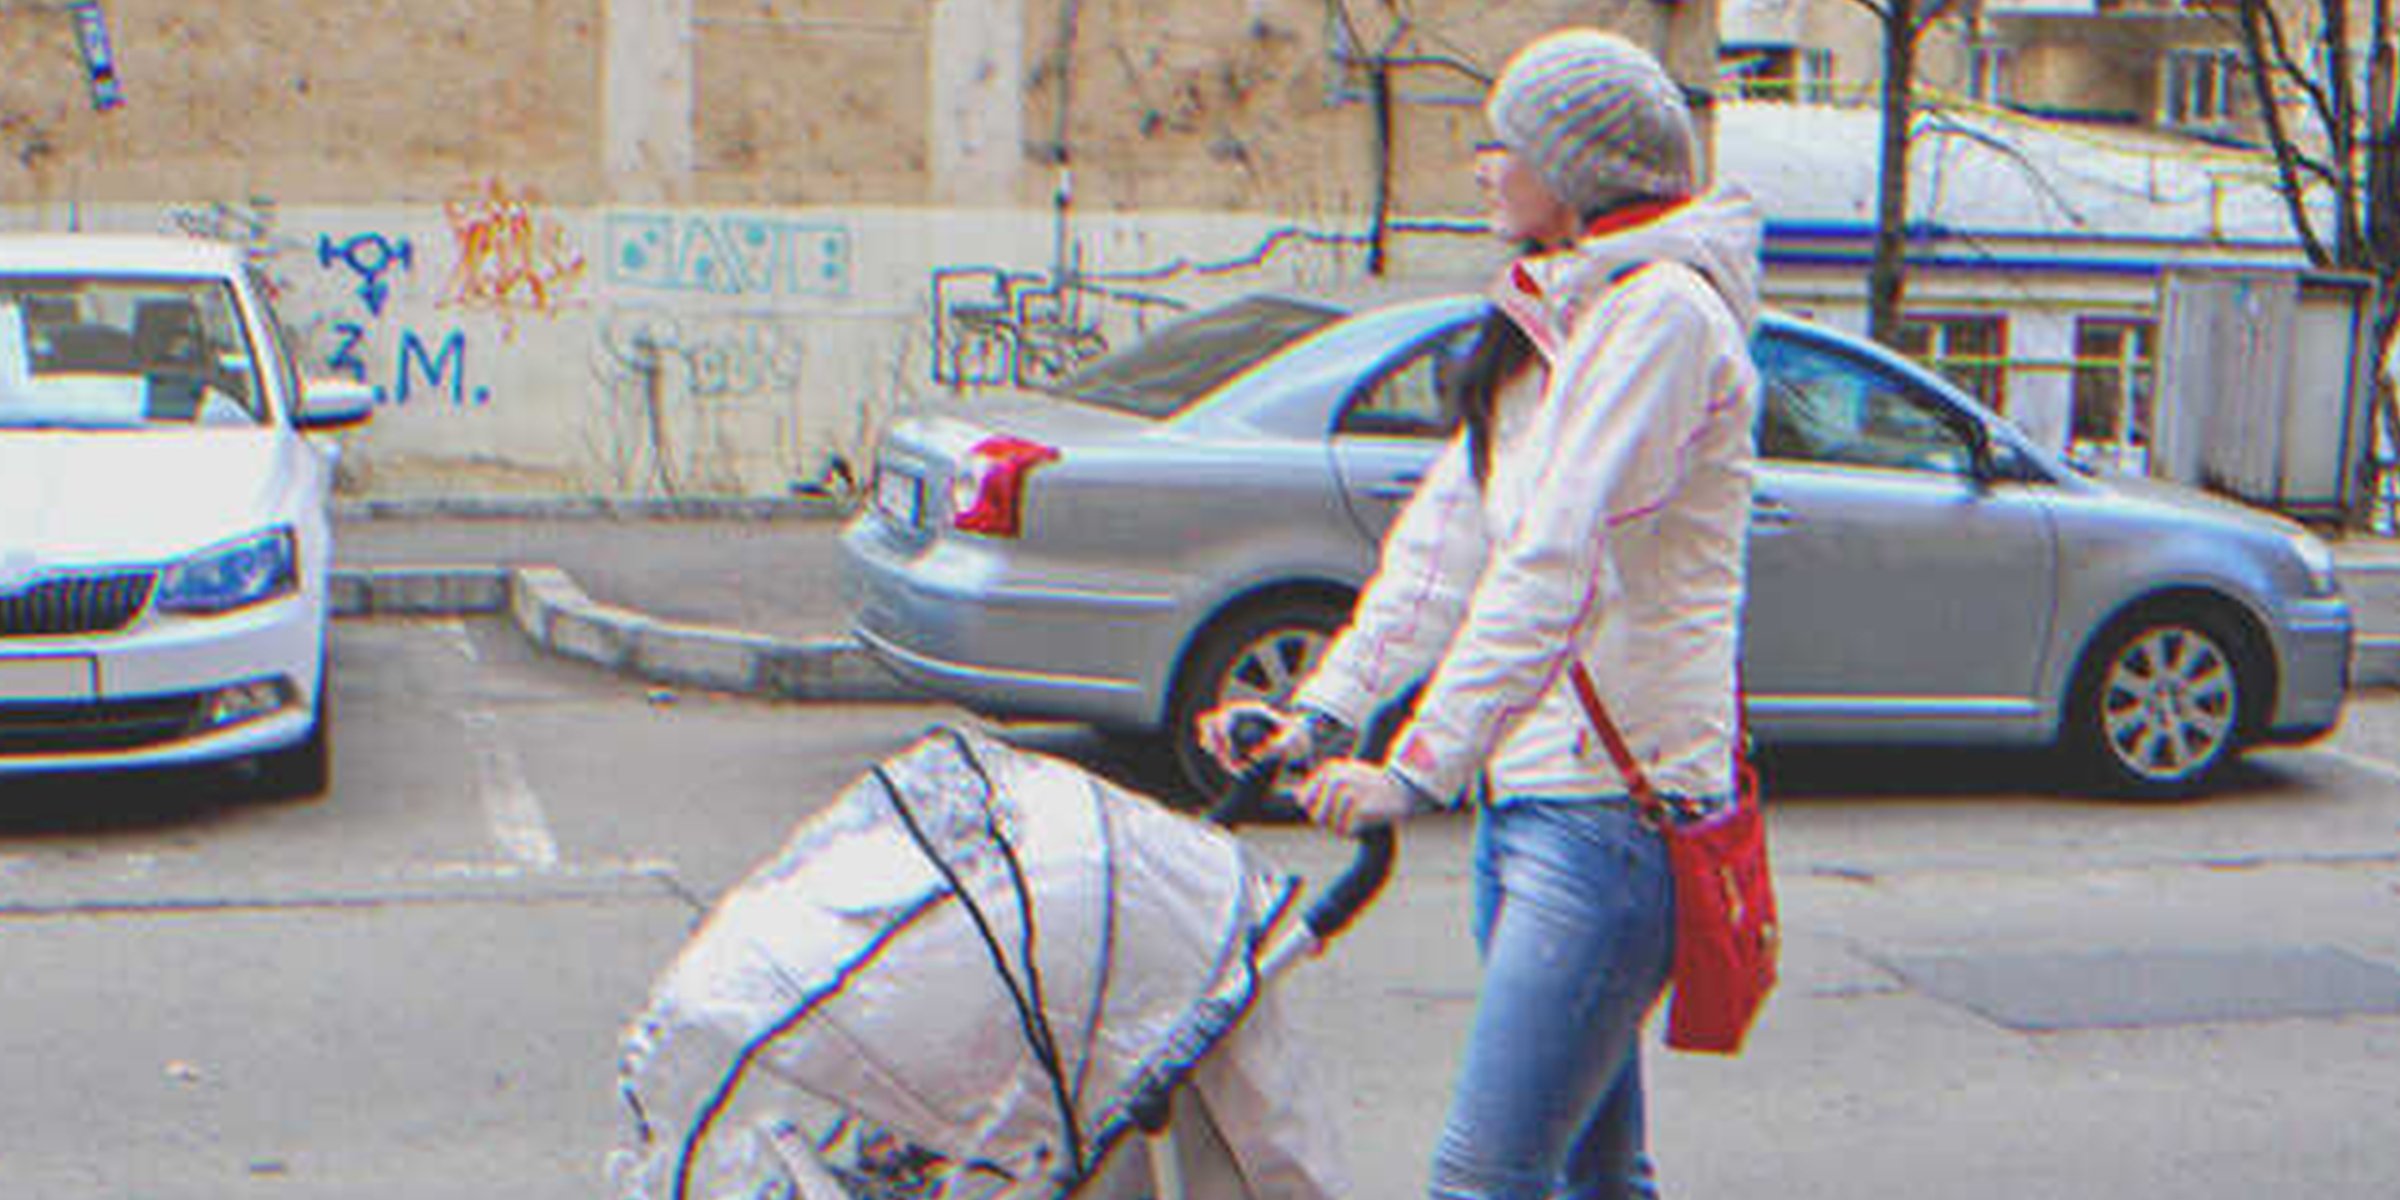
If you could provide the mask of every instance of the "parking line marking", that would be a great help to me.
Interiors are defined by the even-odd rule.
[[[539,798],[526,778],[520,760],[502,732],[497,712],[478,706],[460,713],[475,766],[477,788],[494,841],[513,863],[545,873],[559,867],[559,853]],[[463,620],[452,618],[437,623],[447,642],[468,663],[479,666],[482,661]]]
[[[468,634],[463,619],[450,618],[440,622],[440,627],[453,649],[457,651],[463,659],[472,665],[480,666],[482,662],[479,651]]]
[[[494,840],[509,858],[526,866],[546,870],[558,866],[559,853],[537,794],[527,781],[517,755],[502,734],[496,713],[478,708],[460,714],[475,763],[478,788]]]

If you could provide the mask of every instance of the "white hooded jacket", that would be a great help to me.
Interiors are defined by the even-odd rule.
[[[1387,537],[1380,567],[1344,631],[1295,699],[1353,725],[1430,673],[1414,719],[1395,741],[1389,766],[1432,797],[1457,797],[1485,769],[1497,797],[1608,797],[1628,791],[1576,700],[1567,669],[1579,656],[1652,783],[1668,796],[1709,797],[1730,793],[1738,716],[1735,684],[1759,388],[1747,341],[1758,309],[1760,214],[1747,194],[1723,187],[1638,224],[1588,237],[1569,250],[1521,262],[1506,275],[1494,298],[1528,333],[1545,365],[1498,398],[1488,483],[1478,488],[1463,433],[1445,449]]]

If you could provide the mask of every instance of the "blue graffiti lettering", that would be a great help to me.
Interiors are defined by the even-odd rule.
[[[360,234],[338,244],[329,236],[321,234],[318,249],[319,266],[329,269],[338,261],[361,279],[358,295],[371,314],[381,315],[389,295],[389,287],[384,276],[395,266],[413,271],[413,244],[404,238],[395,242],[381,234]]]
[[[367,382],[370,369],[357,351],[368,335],[362,325],[342,321],[332,326],[339,344],[326,361],[329,369],[359,382]]]
[[[363,383],[374,383],[376,404],[405,405],[422,394],[446,394],[452,407],[487,407],[494,396],[490,387],[475,384],[469,370],[468,340],[464,331],[452,329],[436,341],[415,330],[401,330],[396,353],[388,360],[377,349],[369,328],[355,322],[333,323],[335,349],[323,360],[328,370]]]
[[[402,335],[394,392],[396,403],[406,405],[412,397],[414,381],[421,375],[427,386],[438,390],[446,386],[452,406],[464,406],[470,398],[478,407],[489,403],[489,388],[468,389],[466,341],[463,331],[452,330],[443,341],[438,355],[429,354],[423,340],[415,330]]]
[[[842,227],[747,216],[687,216],[657,214],[612,216],[608,222],[608,271],[611,282],[632,287],[727,296],[806,295],[836,297],[848,295],[851,265],[850,234]]]

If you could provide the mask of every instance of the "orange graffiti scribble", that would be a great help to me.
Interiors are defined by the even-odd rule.
[[[530,187],[513,196],[503,182],[494,178],[477,187],[472,185],[445,201],[444,207],[458,250],[458,262],[449,282],[445,305],[493,310],[502,316],[506,333],[513,336],[513,317],[520,312],[553,317],[573,302],[572,292],[586,274],[587,262],[571,243],[564,225],[533,212],[540,196]]]

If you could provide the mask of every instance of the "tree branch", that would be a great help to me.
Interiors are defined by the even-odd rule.
[[[1853,4],[1869,13],[1889,31],[1893,21],[1893,14],[1888,6],[1875,0],[1848,0]]]
[[[1959,138],[1989,150],[2020,172],[2030,186],[2059,211],[2078,225],[2086,224],[2086,218],[2044,174],[2039,166],[2018,147],[1987,131],[1970,126],[1945,113],[1927,109],[1912,132],[1912,141],[1916,135],[1934,135]]]
[[[1933,25],[1947,17],[1962,4],[1964,0],[1932,0],[1920,17],[1915,31],[1911,35],[1919,37]]]
[[[2240,29],[2247,71],[2276,162],[2281,193],[2290,220],[2312,263],[2322,266],[2330,261],[2310,217],[2299,175],[2303,163],[2283,120],[2268,73],[2266,40],[2272,24],[2280,41],[2280,25],[2266,0],[2239,0]]]
[[[2245,13],[2255,5],[2265,25],[2265,48],[2271,51],[2277,73],[2306,99],[2322,130],[2329,134],[2336,128],[2332,102],[2322,83],[2313,77],[2306,66],[2293,56],[2280,15],[2272,3],[2260,3],[2255,0],[2241,0]],[[2274,103],[2271,89],[2261,100],[2262,106]],[[2328,0],[2329,3],[2340,3],[2344,0]]]
[[[2312,176],[2325,185],[2338,188],[2342,185],[2342,177],[2335,165],[2312,155],[2300,153],[2295,149],[2294,156],[2295,164],[2299,169]]]

